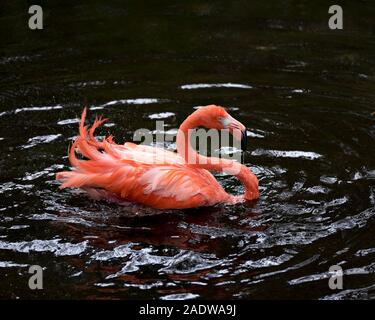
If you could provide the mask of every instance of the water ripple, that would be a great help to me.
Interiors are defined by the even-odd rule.
[[[135,98],[133,99],[126,99],[112,100],[98,106],[93,106],[89,108],[92,110],[99,110],[104,108],[104,107],[116,105],[144,105],[162,103],[169,101],[165,99],[151,98]]]
[[[301,158],[311,160],[317,159],[323,157],[323,155],[314,152],[300,151],[291,151],[275,150],[271,150],[257,149],[253,151],[252,150],[251,155],[256,156],[265,156],[279,158]]]
[[[153,119],[165,119],[170,117],[175,116],[175,113],[171,112],[160,112],[162,113],[157,113],[149,115],[148,118]]]
[[[179,294],[173,294],[162,296],[159,298],[162,300],[186,300],[195,299],[199,297],[199,295],[198,294],[188,293],[181,293]]]
[[[8,242],[0,241],[0,249],[5,250],[10,250],[22,253],[37,252],[51,252],[58,256],[63,256],[78,255],[82,253],[87,249],[88,241],[81,242],[76,244],[65,242],[66,243],[61,242],[61,239],[54,239],[52,240],[37,240],[17,242]]]
[[[249,85],[245,84],[233,83],[215,83],[211,84],[203,83],[197,83],[195,84],[191,84],[181,85],[180,88],[184,90],[200,89],[209,88],[233,88],[248,89],[252,89],[253,87]]]
[[[34,147],[41,144],[47,144],[51,142],[56,140],[62,136],[61,134],[49,134],[51,135],[36,136],[32,138],[29,139],[27,144],[21,146],[21,148],[26,149]]]

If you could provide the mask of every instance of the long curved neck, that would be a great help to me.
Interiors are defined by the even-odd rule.
[[[255,175],[246,166],[232,160],[213,157],[208,157],[201,155],[193,149],[190,143],[192,131],[200,125],[200,113],[194,112],[182,123],[178,131],[176,141],[177,147],[177,151],[185,160],[189,165],[211,171],[224,172],[236,176],[245,187],[245,199],[254,199],[259,197],[258,189],[258,181]]]

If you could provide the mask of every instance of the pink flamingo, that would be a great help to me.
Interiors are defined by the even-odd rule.
[[[203,206],[210,206],[220,203],[233,204],[247,200],[253,200],[259,198],[258,180],[251,170],[238,162],[231,160],[200,155],[191,147],[189,142],[191,130],[199,126],[221,130],[228,129],[235,138],[246,140],[246,127],[229,115],[223,107],[210,105],[198,109],[189,116],[181,125],[177,134],[177,153],[155,147],[135,144],[131,142],[127,142],[123,145],[116,144],[111,136],[99,141],[94,138],[94,130],[107,119],[96,119],[93,125],[90,129],[84,126],[86,115],[86,107],[83,111],[79,128],[79,135],[75,140],[69,151],[69,159],[74,171],[57,172],[56,179],[62,182],[61,188],[72,187],[79,187],[87,191],[92,195],[120,199],[141,204],[160,209],[174,209],[193,208]],[[229,195],[216,180],[210,171],[225,172],[236,176],[245,187],[245,193],[240,196]],[[76,150],[87,159],[79,160],[76,156]]]

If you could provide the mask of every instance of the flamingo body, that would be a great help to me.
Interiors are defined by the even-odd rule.
[[[184,158],[178,154],[160,148],[135,144],[128,142],[123,145],[116,144],[110,136],[102,141],[95,140],[94,130],[107,119],[96,119],[93,125],[89,130],[84,126],[86,114],[85,108],[80,123],[80,134],[75,140],[69,152],[69,160],[73,167],[72,171],[57,172],[56,179],[62,181],[61,188],[72,187],[77,187],[89,190],[104,190],[118,198],[160,209],[180,209],[214,205],[221,202],[234,203],[240,201],[244,197],[234,196],[227,193],[208,170],[187,164]],[[87,160],[78,160],[76,152],[84,156]]]

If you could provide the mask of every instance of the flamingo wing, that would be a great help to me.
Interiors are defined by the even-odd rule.
[[[139,180],[140,188],[142,192],[134,201],[141,202],[145,201],[146,204],[155,208],[165,209],[170,208],[189,208],[213,205],[226,199],[228,195],[212,175],[212,174],[205,170],[192,168],[178,165],[179,166],[156,166],[151,168],[143,173]]]
[[[174,152],[169,151],[161,148],[151,146],[143,145],[138,145],[131,142],[127,142],[123,145],[112,145],[121,155],[125,159],[130,159],[140,163],[149,164],[186,164],[185,160],[181,156]]]

